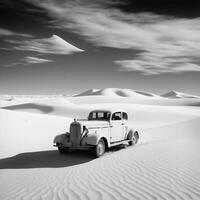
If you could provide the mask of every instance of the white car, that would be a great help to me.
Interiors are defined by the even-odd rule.
[[[62,153],[69,151],[71,149],[90,149],[94,150],[95,156],[98,157],[102,156],[108,148],[118,145],[122,144],[129,143],[129,145],[133,145],[137,143],[139,136],[138,132],[131,127],[128,122],[128,116],[126,111],[122,110],[114,110],[94,110],[90,112],[87,120],[74,120],[70,125],[70,131],[60,135],[57,135],[54,139],[54,146],[58,147],[59,152]]]

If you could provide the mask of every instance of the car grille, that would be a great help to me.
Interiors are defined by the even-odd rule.
[[[70,141],[72,146],[80,146],[81,136],[81,124],[77,122],[73,122],[72,124],[71,122],[70,129]]]

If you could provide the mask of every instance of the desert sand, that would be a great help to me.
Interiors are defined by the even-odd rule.
[[[62,96],[46,97],[14,97],[4,96],[0,98],[0,139],[1,143],[0,150],[0,200],[31,199],[53,200],[64,199],[80,200],[85,199],[102,199],[106,200],[113,199],[142,199],[160,199],[179,200],[200,199],[200,159],[199,155],[200,149],[200,106],[200,97],[173,91],[160,96],[155,94],[126,89],[112,88],[102,90],[94,89],[69,97]],[[53,146],[53,138],[58,134],[68,131],[69,125],[74,118],[86,118],[89,111],[98,108],[107,108],[110,107],[121,108],[127,110],[132,125],[139,131],[140,137],[139,143],[133,147],[127,146],[111,148],[102,158],[95,159],[90,151],[78,151],[60,155]]]

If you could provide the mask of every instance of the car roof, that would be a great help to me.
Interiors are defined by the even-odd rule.
[[[93,110],[89,113],[94,112],[101,112],[99,111],[106,112],[112,112],[110,113],[119,112],[123,112],[127,113],[127,111],[123,109],[116,109],[113,108],[109,109],[99,109]]]

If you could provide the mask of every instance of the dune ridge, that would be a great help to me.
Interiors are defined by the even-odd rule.
[[[114,88],[97,89],[93,88],[85,91],[79,94],[75,95],[74,96],[74,97],[83,96],[93,96],[100,95],[107,96],[111,96],[128,97],[140,98],[151,97],[161,97],[155,94],[141,91],[137,91],[130,89]]]
[[[181,92],[173,91],[169,91],[171,92],[168,92],[164,94],[160,95],[163,97],[175,99],[178,98],[196,98],[200,99],[200,97],[198,96],[185,93]]]

